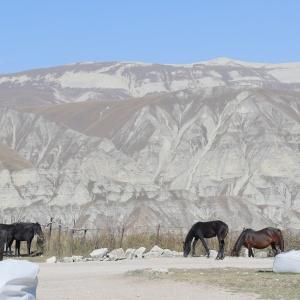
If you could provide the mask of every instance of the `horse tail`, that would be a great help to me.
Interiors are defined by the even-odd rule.
[[[282,252],[284,252],[284,239],[282,233],[282,232],[279,228],[278,231],[280,245],[279,245],[281,253]]]
[[[238,257],[241,248],[245,241],[246,230],[243,230],[239,237],[238,238],[233,248],[232,253],[237,255]]]

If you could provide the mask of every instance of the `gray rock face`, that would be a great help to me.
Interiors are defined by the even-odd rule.
[[[160,223],[166,226],[187,228],[197,220],[222,219],[233,229],[239,229],[244,226],[258,229],[267,226],[300,228],[300,70],[300,64],[277,65],[253,64],[223,59],[191,65],[181,66],[121,63],[82,64],[20,73],[0,77],[0,158],[1,218],[15,216],[45,223],[51,214],[69,225],[74,219],[92,226],[119,226],[123,224],[156,226]]]

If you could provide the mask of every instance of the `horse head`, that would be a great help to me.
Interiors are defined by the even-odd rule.
[[[239,250],[238,252],[235,246],[231,251],[230,255],[232,256],[239,257]]]
[[[40,239],[43,240],[45,239],[44,234],[41,228],[41,226],[38,222],[33,224],[34,229],[34,233],[37,234]]]
[[[183,243],[183,256],[186,257],[187,257],[191,250],[191,243],[186,241],[184,242]]]

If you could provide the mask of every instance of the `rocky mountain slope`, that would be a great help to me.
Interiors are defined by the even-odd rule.
[[[12,214],[15,218],[47,220],[52,216],[70,224],[74,218],[78,225],[98,226],[102,227],[113,224],[130,226],[162,224],[173,227],[189,227],[194,221],[219,218],[229,223],[232,228],[239,229],[244,226],[259,227],[270,225],[300,229],[300,64],[271,65],[267,64],[253,64],[225,59],[219,59],[190,65],[166,65],[131,63],[85,63],[0,76],[0,161],[1,217],[9,221]]]

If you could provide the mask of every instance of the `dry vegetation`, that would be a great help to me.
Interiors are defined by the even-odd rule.
[[[155,232],[142,232],[136,233],[128,232],[127,234],[125,230],[122,235],[122,230],[113,230],[109,229],[105,230],[93,231],[88,232],[80,231],[73,233],[70,231],[63,231],[59,234],[58,229],[53,229],[50,238],[48,230],[44,231],[47,237],[47,241],[44,250],[45,257],[54,255],[59,257],[75,255],[80,255],[87,256],[92,250],[103,247],[111,249],[122,247],[123,249],[132,248],[137,248],[143,246],[149,250],[155,245],[159,245],[160,247],[178,251],[182,251],[183,241],[186,233],[165,230],[161,231],[159,235]],[[293,233],[289,231],[284,231],[285,247],[286,250],[295,249],[300,249],[300,234]],[[226,255],[229,255],[232,248],[239,234],[232,232],[226,237],[225,248]],[[216,238],[207,240],[210,249],[218,249],[218,242]],[[196,251],[196,255],[204,255],[204,249],[199,241]],[[26,253],[25,243],[23,243],[23,253]],[[35,243],[33,245],[33,250],[37,249]]]

